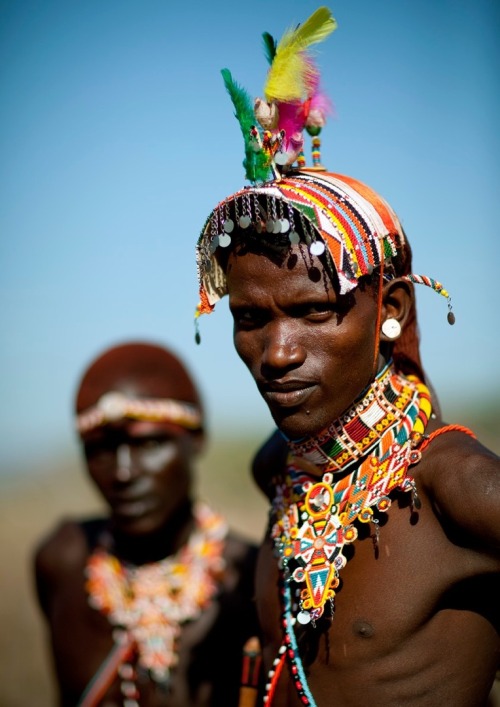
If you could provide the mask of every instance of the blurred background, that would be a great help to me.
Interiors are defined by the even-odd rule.
[[[112,344],[137,338],[165,343],[184,357],[204,393],[212,440],[200,468],[200,488],[242,532],[259,539],[267,506],[249,479],[249,461],[263,437],[273,429],[270,416],[232,347],[231,322],[225,301],[200,322],[202,345],[194,343],[193,313],[198,300],[194,247],[205,218],[218,201],[244,184],[242,137],[219,72],[226,66],[252,96],[262,95],[267,68],[261,37],[264,30],[279,38],[284,30],[306,19],[320,4],[316,2],[214,0],[194,5],[164,0],[0,0],[0,330],[4,338],[0,352],[0,560],[1,564],[0,703],[3,707],[49,707],[54,704],[44,646],[43,626],[33,599],[30,562],[34,545],[61,516],[93,510],[99,504],[84,477],[73,429],[72,404],[78,377],[91,359]],[[360,178],[385,196],[398,213],[414,249],[414,271],[440,280],[450,292],[457,321],[453,328],[446,323],[446,301],[425,288],[417,289],[423,360],[449,422],[467,423],[497,452],[500,390],[497,266],[500,254],[497,219],[500,188],[498,116],[500,112],[500,6],[496,0],[338,0],[330,6],[340,26],[316,52],[324,86],[336,109],[322,135],[322,162],[331,170]]]

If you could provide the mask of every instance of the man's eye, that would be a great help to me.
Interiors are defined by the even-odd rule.
[[[252,310],[236,310],[232,312],[233,319],[236,326],[244,328],[248,328],[257,327],[262,324],[263,320],[263,316],[257,312]]]
[[[297,310],[297,316],[315,319],[322,319],[328,317],[334,310],[334,305],[330,302],[318,302],[314,303],[308,303],[303,305]]]
[[[155,439],[147,439],[137,443],[137,446],[139,446],[146,450],[154,450],[159,448],[166,440]]]
[[[111,463],[115,460],[116,454],[116,450],[109,449],[96,447],[90,447],[86,446],[85,451],[86,457],[89,463],[96,465],[105,465]]]

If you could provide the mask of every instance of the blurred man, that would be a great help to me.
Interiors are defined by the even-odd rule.
[[[277,44],[267,40],[272,64],[263,99],[255,101],[255,117],[248,115],[238,87],[224,74],[246,140],[245,173],[251,184],[222,200],[208,216],[196,249],[201,292],[198,314],[209,313],[221,297],[228,294],[236,350],[250,372],[279,430],[256,456],[255,477],[270,499],[270,522],[257,567],[257,602],[263,637],[263,659],[268,673],[265,707],[313,705],[320,707],[485,707],[500,652],[500,460],[464,427],[445,425],[420,360],[414,284],[425,284],[449,300],[448,322],[454,322],[449,295],[438,281],[412,273],[410,245],[395,213],[379,194],[358,180],[324,170],[313,150],[313,166],[307,169],[292,147],[302,145],[301,134],[287,132],[305,127],[319,81],[306,51],[308,37],[318,41],[331,27],[331,14],[324,8]]]
[[[35,558],[36,583],[40,605],[47,619],[61,706],[190,707],[237,705],[244,644],[257,631],[253,600],[255,548],[228,531],[224,519],[207,505],[192,498],[194,466],[205,440],[203,411],[199,391],[182,362],[167,349],[148,343],[127,343],[107,350],[94,361],[83,375],[76,397],[76,423],[81,439],[88,473],[110,509],[106,517],[66,520],[38,546]]]

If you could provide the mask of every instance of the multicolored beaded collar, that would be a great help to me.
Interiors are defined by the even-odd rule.
[[[203,503],[197,503],[192,510],[196,524],[186,545],[176,554],[158,562],[139,566],[126,565],[102,548],[96,549],[87,562],[86,571],[87,577],[86,586],[90,605],[103,613],[115,629],[115,642],[133,646],[138,666],[147,671],[153,681],[167,686],[178,660],[177,645],[182,625],[199,617],[216,594],[224,568],[223,552],[227,526],[223,518]],[[124,698],[131,705],[138,705],[138,690],[133,680],[134,668],[129,664],[120,666],[119,674],[126,673]]]
[[[379,374],[369,390],[338,420],[317,438],[290,443],[287,473],[277,484],[270,515],[271,533],[279,560],[282,583],[284,642],[268,684],[268,705],[278,679],[276,666],[288,656],[299,695],[305,705],[314,705],[300,661],[293,627],[297,621],[302,624],[315,623],[328,607],[333,617],[335,591],[339,584],[339,574],[347,561],[343,548],[356,540],[358,533],[357,523],[374,523],[374,541],[378,541],[379,527],[376,512],[386,512],[391,504],[391,494],[396,491],[412,494],[412,505],[419,506],[415,484],[408,469],[422,458],[419,449],[431,411],[431,398],[428,389],[414,377],[404,377],[388,367]]]
[[[403,445],[416,425],[416,431],[423,432],[425,425],[418,415],[425,416],[425,424],[430,414],[430,402],[426,402],[426,398],[420,398],[420,411],[417,405],[418,393],[423,387],[416,389],[413,380],[397,375],[389,363],[377,376],[371,385],[355,403],[326,429],[316,437],[288,443],[291,456],[297,458],[297,462],[304,465],[313,464],[312,471],[336,472],[345,470],[378,447],[377,456],[381,456],[380,444],[382,447],[382,456],[387,449],[388,439],[386,432],[391,429],[396,436],[395,441]]]

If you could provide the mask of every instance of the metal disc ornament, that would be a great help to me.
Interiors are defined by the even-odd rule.
[[[311,622],[311,616],[309,612],[307,611],[301,610],[297,615],[297,620],[300,624],[305,625]]]
[[[310,246],[309,247],[310,252],[312,255],[319,256],[323,254],[325,250],[325,246],[323,242],[318,240],[313,242],[312,242]]]
[[[300,242],[300,238],[299,234],[295,231],[291,231],[288,236],[291,244],[297,244]]]
[[[284,218],[282,218],[281,220],[280,218],[281,228],[281,232],[284,233],[288,232],[290,228],[290,223],[288,219]]]
[[[215,235],[212,239],[209,244],[209,250],[211,254],[214,254],[216,250],[219,245],[219,236]]]
[[[249,227],[251,223],[251,219],[249,215],[241,215],[239,219],[239,224],[240,228],[245,229]]]
[[[274,156],[274,161],[276,165],[283,166],[287,164],[289,157],[288,153],[280,151],[278,151]]]
[[[224,223],[224,229],[225,233],[231,233],[234,229],[234,223],[232,219],[226,219],[226,221]]]
[[[266,223],[266,230],[268,233],[272,233],[274,232],[275,222],[273,219],[268,219]]]
[[[219,235],[219,245],[224,248],[229,246],[231,242],[231,237],[227,234],[223,234]]]

